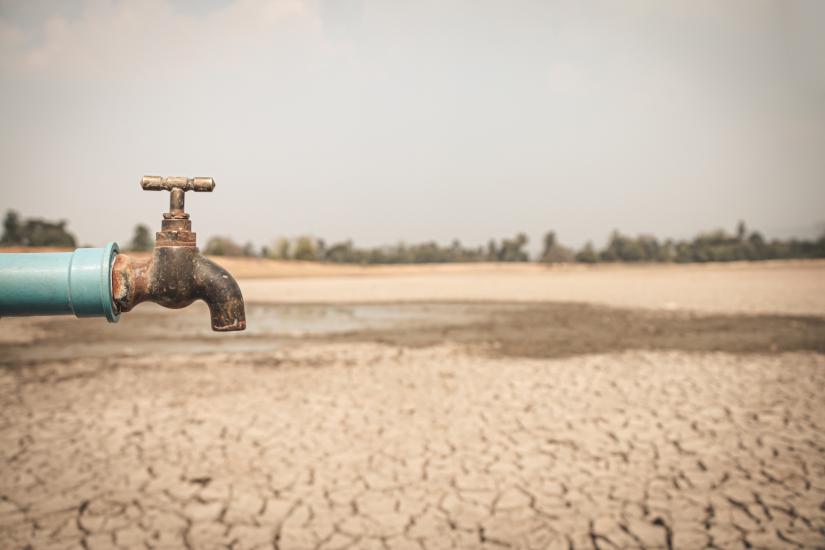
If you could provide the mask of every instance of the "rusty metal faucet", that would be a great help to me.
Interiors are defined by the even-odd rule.
[[[143,190],[171,192],[169,212],[163,213],[161,230],[157,233],[152,257],[144,261],[122,254],[116,256],[112,270],[112,296],[118,312],[127,312],[141,302],[150,301],[165,307],[176,309],[186,307],[199,298],[206,302],[210,310],[212,329],[216,331],[229,331],[244,330],[246,326],[243,297],[235,279],[225,270],[199,253],[196,243],[196,233],[191,231],[191,222],[184,208],[185,191],[210,192],[215,188],[214,179],[207,177],[172,177],[144,176],[140,182]]]

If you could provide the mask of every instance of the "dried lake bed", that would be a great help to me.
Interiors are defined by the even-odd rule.
[[[204,305],[171,312],[145,304],[112,326],[95,319],[2,319],[0,330],[0,538],[8,548],[643,548],[822,547],[825,543],[825,281],[823,264],[642,268],[593,271],[443,270],[304,278],[244,279],[250,330],[234,335],[211,334]]]

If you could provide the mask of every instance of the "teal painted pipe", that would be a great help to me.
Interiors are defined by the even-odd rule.
[[[112,294],[111,273],[114,260],[119,251],[117,243],[110,243],[102,248],[78,248],[74,252],[56,253],[0,253],[0,316],[59,315],[73,314],[79,317],[95,317],[104,316],[111,322],[117,322],[120,314],[115,308]]]

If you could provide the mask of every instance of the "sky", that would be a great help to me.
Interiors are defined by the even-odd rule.
[[[279,236],[313,235],[331,242],[350,238],[363,245],[459,239],[470,246],[525,231],[534,251],[551,228],[566,245],[602,244],[613,229],[682,239],[719,226],[732,231],[740,218],[770,237],[814,237],[825,231],[825,2],[781,0],[468,1],[274,0],[0,1],[0,210],[15,209],[24,217],[64,218],[82,244],[127,243],[137,222],[157,230],[169,197],[139,189],[142,174],[215,177],[214,193],[187,193],[187,206],[202,247],[215,234],[265,246]]]

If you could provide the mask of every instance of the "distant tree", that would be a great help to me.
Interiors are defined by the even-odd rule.
[[[355,256],[353,244],[351,240],[347,240],[347,241],[330,245],[326,250],[325,259],[328,261],[338,263],[360,263],[360,260]]]
[[[621,258],[618,258],[616,242],[618,240],[619,236],[618,230],[614,230],[609,238],[607,246],[598,253],[600,261],[609,262],[617,261]]]
[[[485,260],[488,261],[498,261],[498,248],[495,240],[490,239],[487,245],[486,255]]]
[[[3,233],[1,238],[0,236],[0,244],[10,245],[21,244],[21,231],[19,215],[15,210],[8,210],[6,213],[3,224]]]
[[[133,237],[130,244],[130,249],[136,251],[147,251],[152,249],[153,245],[150,230],[146,225],[140,224],[135,226]]]
[[[822,235],[815,244],[814,257],[825,258],[825,232]]]
[[[326,257],[326,249],[327,251],[326,242],[322,239],[316,239],[316,260],[320,261],[324,261]]]
[[[314,239],[308,236],[300,236],[295,241],[294,252],[291,259],[305,261],[311,261],[316,259],[316,244]]]
[[[659,252],[659,256],[658,261],[665,262],[670,262],[674,261],[675,257],[675,245],[672,239],[667,239],[661,246]]]
[[[39,219],[27,219],[21,222],[17,213],[11,210],[6,213],[4,220],[3,234],[0,238],[1,244],[38,247],[46,246],[67,247],[76,247],[76,242],[74,236],[66,230],[66,220],[55,222]]]
[[[617,230],[612,231],[604,248],[596,252],[598,261],[607,262],[641,261],[644,255],[642,248],[636,240],[624,235]]]
[[[270,258],[281,260],[287,260],[291,258],[290,251],[290,242],[288,239],[281,237],[275,243],[270,253],[271,254]]]
[[[245,256],[243,247],[228,237],[223,237],[217,236],[212,238],[208,241],[204,252],[208,255],[223,256]]]
[[[543,251],[541,256],[542,260],[545,258],[556,245],[556,235],[554,231],[550,231],[545,234],[544,239],[544,246]]]
[[[450,261],[455,262],[459,262],[464,261],[467,255],[464,250],[459,239],[454,239],[451,244],[448,250],[449,254],[448,257]]]
[[[747,233],[746,223],[742,220],[740,220],[737,225],[737,230],[736,232],[738,241],[742,242],[746,239]]]
[[[757,231],[753,231],[750,235],[748,239],[750,243],[756,246],[764,246],[765,240],[761,233]]]
[[[665,252],[662,245],[661,245],[656,237],[651,235],[640,235],[635,239],[641,252],[641,261],[650,262],[655,262],[664,261]]]
[[[610,237],[606,248],[599,253],[599,260],[609,262],[619,261],[626,262],[661,261],[660,252],[661,247],[655,237],[643,235],[636,238],[626,236],[614,230]]]
[[[500,247],[498,251],[498,260],[506,262],[525,262],[529,260],[529,255],[523,249],[526,245],[528,241],[528,237],[523,233],[518,233],[514,239],[503,239]]]
[[[748,240],[749,249],[753,258],[750,259],[765,259],[768,255],[768,246],[764,238],[760,232],[754,231],[749,235]]]
[[[711,261],[731,261],[747,259],[753,252],[747,250],[742,240],[737,236],[732,236],[721,229],[711,231],[702,233],[693,240],[690,245],[693,249],[693,253],[694,261],[706,262]]]
[[[252,242],[248,242],[243,246],[242,251],[242,255],[248,257],[254,257],[255,255],[255,250],[254,246]]]
[[[224,242],[222,238],[218,237],[212,237],[207,243],[205,249],[205,253],[209,255],[214,255],[221,256],[225,255],[225,251]]]
[[[38,219],[27,219],[21,230],[23,245],[36,247],[41,246],[72,247],[76,247],[76,241],[73,235],[66,230],[66,221],[51,222]]]
[[[570,249],[557,242],[555,232],[551,231],[545,234],[543,251],[539,260],[544,263],[563,263],[575,261],[575,253]]]
[[[594,263],[598,262],[598,256],[593,246],[592,242],[587,242],[584,246],[575,256],[575,261],[582,263]]]

